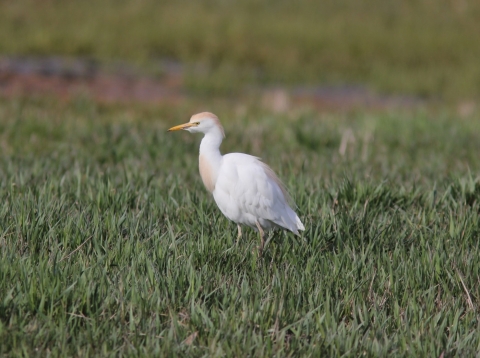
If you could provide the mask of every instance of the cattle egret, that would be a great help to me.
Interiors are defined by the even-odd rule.
[[[186,130],[191,133],[204,133],[200,146],[199,163],[200,175],[207,190],[212,193],[215,201],[222,213],[230,220],[236,223],[238,228],[238,240],[241,236],[241,225],[246,225],[258,231],[260,235],[259,255],[262,255],[264,244],[264,232],[276,228],[287,229],[299,236],[299,230],[305,230],[304,226],[299,218],[289,205],[290,198],[282,183],[271,168],[256,157],[241,153],[233,153],[222,155],[219,148],[225,135],[224,130],[217,116],[208,112],[203,112],[192,116],[188,123],[172,127],[168,131]]]

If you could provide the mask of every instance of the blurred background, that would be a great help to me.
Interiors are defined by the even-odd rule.
[[[181,0],[130,0],[75,1],[34,0],[1,0],[0,5],[0,96],[6,98],[21,96],[87,97],[102,102],[136,102],[177,104],[189,98],[254,98],[273,111],[282,112],[296,106],[310,106],[321,109],[381,108],[411,107],[426,103],[453,105],[462,115],[474,112],[480,92],[480,2],[472,0],[412,0],[408,1],[376,0],[359,1],[349,0],[244,1],[222,0],[189,1]]]

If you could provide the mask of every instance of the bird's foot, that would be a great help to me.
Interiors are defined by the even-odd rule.
[[[261,246],[257,246],[257,249],[259,258],[261,258],[263,254],[263,245],[259,245]]]

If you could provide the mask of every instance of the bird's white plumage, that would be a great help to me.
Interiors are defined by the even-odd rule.
[[[235,223],[249,226],[260,231],[263,246],[263,230],[268,230],[277,227],[287,229],[298,235],[300,230],[304,230],[304,226],[298,216],[289,205],[289,197],[281,182],[270,167],[269,167],[258,158],[247,154],[235,153],[221,155],[219,148],[224,136],[223,128],[215,115],[208,112],[193,115],[189,123],[171,128],[170,130],[186,130],[193,133],[200,132],[205,134],[200,146],[200,156],[199,161],[201,177],[206,187],[213,195],[215,201],[219,208],[226,217]]]
[[[305,230],[296,213],[290,207],[278,179],[271,176],[271,169],[255,157],[240,153],[232,153],[223,156],[213,195],[218,207],[227,218],[237,223],[247,225],[256,229],[257,220],[261,227],[266,230],[276,227],[286,228],[298,235],[298,230]]]

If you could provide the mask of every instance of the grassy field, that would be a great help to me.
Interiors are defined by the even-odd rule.
[[[9,55],[45,56],[56,55],[84,56],[104,61],[123,59],[138,62],[157,73],[162,71],[157,59],[173,59],[187,64],[186,82],[190,90],[202,93],[230,93],[252,84],[365,84],[378,91],[411,94],[455,101],[478,99],[480,95],[480,42],[477,37],[480,32],[480,4],[477,0],[397,1],[372,0],[364,1],[341,0],[315,1],[310,0],[284,1],[255,0],[237,1],[210,0],[204,1],[170,0],[158,1],[153,0],[131,1],[105,0],[101,1],[5,0],[0,2],[0,54]]]
[[[275,116],[252,106],[245,114],[235,114],[226,104],[215,107],[227,131],[223,152],[240,151],[260,156],[280,174],[295,199],[306,230],[301,238],[277,232],[259,260],[256,251],[258,237],[250,229],[236,247],[236,226],[225,219],[202,186],[196,167],[199,138],[187,133],[165,133],[168,126],[186,121],[196,105],[173,108],[101,106],[84,100],[62,104],[54,101],[17,100],[0,102],[0,256],[0,355],[13,356],[216,356],[441,356],[472,356],[480,352],[480,245],[480,160],[480,121],[477,115],[464,119],[440,112],[320,114],[304,111]]]

